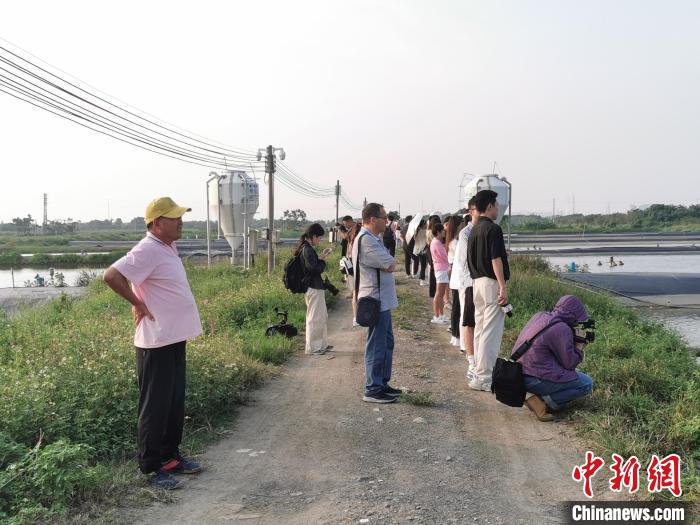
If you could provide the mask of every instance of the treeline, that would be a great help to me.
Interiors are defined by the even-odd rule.
[[[655,204],[643,209],[633,209],[625,213],[599,214],[576,214],[564,216],[544,217],[537,215],[514,215],[512,224],[514,231],[527,232],[538,232],[550,230],[555,230],[560,232],[567,231],[615,232],[620,231],[700,231],[700,204],[688,206],[681,206],[661,204]]]
[[[21,254],[12,252],[0,253],[0,268],[41,267],[53,267],[57,268],[68,267],[105,267],[110,265],[127,253],[123,250],[115,250],[107,253],[82,255],[74,253],[57,254],[51,255],[43,253],[38,253],[31,256],[22,256]]]

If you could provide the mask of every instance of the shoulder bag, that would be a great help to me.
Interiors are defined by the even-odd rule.
[[[555,321],[554,323],[546,325],[533,336],[522,343],[518,349],[513,353],[509,359],[497,358],[493,371],[491,387],[491,391],[495,394],[497,400],[509,406],[516,407],[522,407],[525,400],[526,392],[522,369],[522,365],[518,361],[530,348],[536,338],[546,330],[562,321]]]

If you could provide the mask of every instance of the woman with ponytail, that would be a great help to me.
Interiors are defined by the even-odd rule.
[[[296,250],[294,255],[301,255],[304,267],[304,282],[309,286],[305,294],[305,301],[307,306],[305,335],[306,339],[305,354],[324,354],[329,347],[327,343],[327,321],[328,315],[325,301],[324,282],[321,276],[326,268],[325,260],[331,252],[331,248],[326,248],[321,254],[317,254],[315,247],[319,245],[325,233],[323,227],[317,223],[313,223],[306,230],[299,240]]]

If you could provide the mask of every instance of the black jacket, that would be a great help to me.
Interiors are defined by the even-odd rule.
[[[323,279],[322,279],[321,274],[325,271],[326,267],[325,261],[319,259],[316,251],[306,242],[302,245],[301,255],[304,265],[305,275],[304,279],[310,288],[319,289],[324,289]]]

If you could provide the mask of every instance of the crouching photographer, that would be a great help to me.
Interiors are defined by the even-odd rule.
[[[326,259],[332,250],[327,248],[318,254],[315,249],[320,243],[325,233],[324,229],[319,223],[313,223],[306,230],[299,240],[295,255],[301,254],[304,270],[303,282],[309,287],[305,293],[305,301],[307,306],[305,335],[306,339],[305,354],[323,354],[330,348],[327,343],[327,321],[328,317],[324,291],[330,283],[321,276],[326,268]]]
[[[552,413],[561,409],[569,402],[589,394],[592,390],[593,382],[589,376],[576,370],[577,365],[583,360],[585,346],[594,340],[594,321],[589,319],[585,306],[576,296],[568,295],[560,298],[552,312],[538,312],[532,317],[521,331],[513,349],[513,353],[526,341],[534,337],[531,348],[520,358],[526,391],[532,395],[524,402],[540,421],[550,421],[554,419]]]

